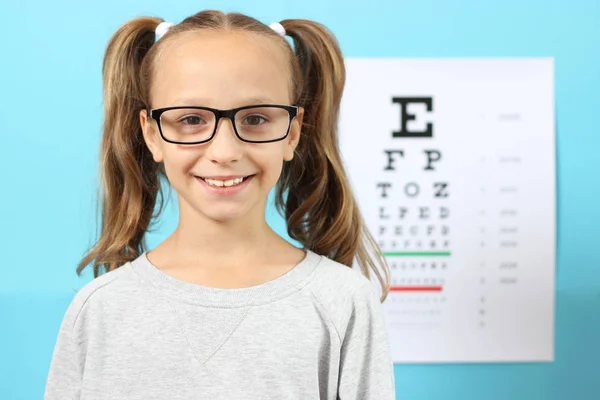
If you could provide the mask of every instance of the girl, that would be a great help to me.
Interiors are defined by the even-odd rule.
[[[103,205],[101,238],[80,263],[77,272],[92,263],[95,279],[78,291],[61,324],[46,387],[45,400],[86,399],[369,399],[386,400],[394,398],[393,368],[381,305],[388,291],[389,269],[364,224],[346,177],[338,148],[336,126],[345,76],[342,54],[333,36],[321,25],[307,20],[287,20],[269,27],[245,15],[203,11],[174,26],[156,18],[137,18],[123,25],[110,40],[103,63],[105,118],[102,146]],[[180,219],[174,233],[152,251],[145,251],[143,238],[153,218],[162,177],[177,191]],[[302,244],[301,250],[277,235],[266,222],[265,209],[269,192],[275,185],[277,208],[285,214],[290,237]],[[368,277],[375,276],[382,287],[381,300]],[[363,272],[351,268],[356,258]],[[293,39],[294,49],[284,37]]]

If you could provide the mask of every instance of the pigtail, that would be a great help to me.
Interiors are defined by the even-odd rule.
[[[79,275],[88,264],[92,263],[95,277],[99,275],[102,267],[106,271],[110,271],[139,256],[144,250],[144,236],[151,223],[160,187],[160,173],[164,174],[161,167],[155,162],[143,139],[139,118],[139,111],[147,107],[147,93],[143,93],[141,87],[149,87],[140,80],[147,79],[148,73],[144,73],[143,62],[145,56],[155,41],[155,29],[162,20],[157,18],[144,17],[132,20],[121,27],[110,40],[103,61],[103,82],[105,117],[102,136],[100,165],[101,185],[99,196],[102,200],[101,205],[101,228],[99,240],[82,259],[77,269]],[[160,208],[157,214],[162,210],[164,199],[161,192]]]
[[[336,39],[323,25],[308,20],[286,20],[281,22],[287,33],[293,40],[298,65],[296,73],[295,89],[297,104],[305,108],[301,139],[296,150],[296,157],[290,162],[285,164],[276,191],[276,205],[287,221],[289,235],[309,249],[351,267],[355,258],[366,277],[375,275],[382,288],[382,301],[386,298],[389,288],[389,268],[379,247],[367,228],[360,212],[345,170],[339,149],[337,128],[341,99],[345,81],[345,70],[343,57]]]

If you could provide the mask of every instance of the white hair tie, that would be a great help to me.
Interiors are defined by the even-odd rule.
[[[155,40],[157,41],[163,36],[167,33],[170,28],[176,24],[169,22],[162,22],[156,27],[155,32]]]
[[[278,22],[275,22],[271,24],[270,27],[272,29],[281,36],[284,37],[286,36],[286,31],[284,27]]]

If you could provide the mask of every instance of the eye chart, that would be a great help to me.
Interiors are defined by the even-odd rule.
[[[384,305],[395,362],[493,362],[552,361],[554,356],[555,216],[555,178],[554,68],[552,59],[446,59],[442,60],[346,59],[347,80],[340,116],[340,145],[351,182],[370,230],[381,247],[392,270],[392,289]]]

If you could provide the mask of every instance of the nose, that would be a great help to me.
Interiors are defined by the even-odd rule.
[[[222,118],[219,122],[214,137],[208,142],[208,146],[206,152],[206,156],[214,163],[225,164],[235,162],[241,158],[242,152],[242,142],[237,137],[234,130],[232,121],[228,118]]]

